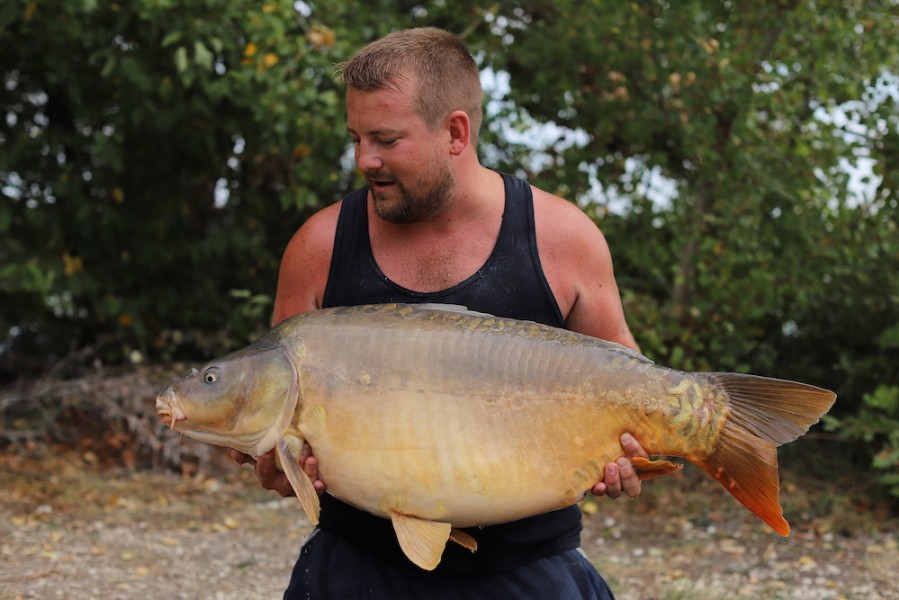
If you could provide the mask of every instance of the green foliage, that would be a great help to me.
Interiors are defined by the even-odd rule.
[[[546,159],[528,174],[536,183],[586,203],[603,202],[587,191],[599,185],[605,198],[623,198],[627,212],[619,218],[598,212],[616,258],[622,286],[632,294],[628,309],[645,350],[661,359],[690,369],[720,367],[778,372],[778,351],[772,344],[785,325],[804,333],[815,324],[795,320],[827,295],[827,276],[850,259],[883,273],[896,266],[896,253],[864,249],[895,235],[896,193],[885,184],[869,199],[852,195],[844,167],[865,158],[876,159],[877,168],[887,172],[895,161],[885,149],[897,132],[896,97],[876,91],[891,80],[887,70],[897,64],[897,9],[892,3],[786,2],[746,5],[695,0],[686,2],[513,3],[488,19],[496,36],[494,65],[511,73],[510,101],[538,122],[550,121],[583,135],[581,144],[556,143],[545,149]],[[645,180],[651,174],[668,178],[673,188],[666,203],[655,202]],[[844,238],[844,228],[861,226],[875,233],[877,242]],[[653,244],[634,244],[633,239],[652,239]],[[887,294],[872,290],[883,305]]]
[[[0,379],[38,371],[76,349],[107,339],[101,358],[115,363],[129,356],[170,358],[207,352],[209,337],[231,346],[266,328],[267,316],[245,313],[227,289],[251,289],[253,294],[272,294],[280,254],[293,232],[314,208],[333,201],[356,184],[353,171],[343,160],[347,147],[342,98],[333,78],[334,64],[384,30],[377,13],[385,7],[370,3],[351,25],[347,16],[362,7],[354,3],[301,13],[290,0],[259,2],[228,0],[137,0],[131,3],[6,1],[0,9],[1,77],[0,100],[6,111],[0,123],[0,299]]]
[[[880,386],[872,393],[864,395],[864,405],[858,412],[842,419],[831,416],[825,417],[827,429],[838,432],[840,437],[850,441],[863,442],[874,450],[871,466],[878,473],[877,478],[878,482],[888,489],[893,496],[899,497],[899,386]]]

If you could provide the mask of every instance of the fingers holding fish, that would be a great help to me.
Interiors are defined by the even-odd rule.
[[[295,496],[295,492],[284,472],[277,468],[274,449],[257,457],[255,463],[255,470],[257,478],[263,488],[275,491],[283,497]]]
[[[640,494],[642,490],[642,483],[630,459],[637,457],[648,459],[649,455],[638,441],[629,433],[621,434],[620,441],[626,456],[620,458],[616,461],[619,467],[620,479],[623,492],[633,499]]]
[[[238,465],[248,464],[253,466],[260,484],[263,488],[275,491],[284,497],[294,496],[295,492],[284,473],[276,465],[274,450],[268,452],[256,458],[234,449],[230,449],[229,454],[231,459]],[[299,462],[304,472],[311,480],[316,491],[320,496],[326,489],[324,482],[319,478],[318,459],[312,454],[311,447],[304,442]]]
[[[603,494],[604,495],[614,500],[621,496],[623,488],[622,475],[620,465],[616,462],[610,462],[605,465],[603,480],[600,485],[604,485]]]
[[[624,455],[628,458],[640,457],[648,459],[649,455],[639,442],[629,433],[623,433],[620,438],[620,442],[625,454]]]
[[[632,458],[639,457],[648,459],[649,455],[638,441],[630,433],[623,433],[620,440],[624,455],[613,462],[609,462],[604,469],[603,478],[592,490],[596,496],[607,496],[615,500],[623,494],[633,498],[639,495],[642,489],[641,481],[630,460]]]
[[[312,454],[312,450],[308,443],[304,443],[301,451],[300,460],[300,464],[305,474],[310,478],[317,493],[321,496],[326,490],[326,486],[323,481],[319,478],[318,459]]]
[[[616,462],[618,468],[622,494],[625,494],[631,498],[634,498],[639,495],[642,489],[642,484],[630,460],[625,457],[619,457]]]

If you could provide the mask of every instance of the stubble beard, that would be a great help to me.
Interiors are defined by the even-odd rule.
[[[380,192],[369,186],[374,202],[374,209],[377,216],[389,222],[400,224],[410,224],[423,222],[433,218],[445,211],[449,204],[450,196],[454,186],[454,181],[449,167],[443,167],[438,175],[429,183],[420,178],[414,182],[414,188],[408,188],[399,181],[395,181],[395,188],[389,192]],[[371,180],[379,177],[370,177]]]

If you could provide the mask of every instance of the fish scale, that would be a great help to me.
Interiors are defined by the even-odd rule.
[[[738,374],[681,372],[657,365],[629,348],[566,330],[438,305],[374,305],[314,311],[286,320],[248,348],[211,362],[157,397],[157,414],[177,431],[198,439],[257,455],[276,447],[280,463],[312,523],[318,522],[319,497],[298,464],[302,443],[310,443],[329,494],[391,521],[407,557],[425,570],[436,567],[448,539],[474,549],[477,542],[454,528],[503,523],[569,506],[601,478],[604,464],[624,454],[619,441],[621,433],[630,431],[650,454],[684,457],[715,477],[735,498],[784,536],[790,531],[779,504],[776,447],[805,433],[835,401],[834,393],[805,384]],[[679,469],[670,461],[635,458],[631,461],[642,479]]]

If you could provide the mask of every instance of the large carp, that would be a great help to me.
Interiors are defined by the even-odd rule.
[[[210,363],[161,392],[155,404],[162,421],[189,437],[257,456],[273,449],[311,523],[318,522],[319,500],[311,482],[297,464],[304,439],[312,446],[329,493],[368,512],[391,519],[400,545],[410,560],[426,570],[435,568],[449,539],[474,549],[476,541],[454,528],[507,522],[572,505],[602,477],[604,465],[622,454],[619,435],[630,431],[650,454],[683,457],[707,471],[744,505],[783,536],[790,531],[780,506],[776,447],[803,435],[833,404],[836,394],[810,385],[741,374],[683,372],[661,367],[626,347],[566,330],[438,305],[374,305],[312,311],[284,321],[252,345]],[[633,460],[642,477],[666,473],[679,467],[665,460]]]

